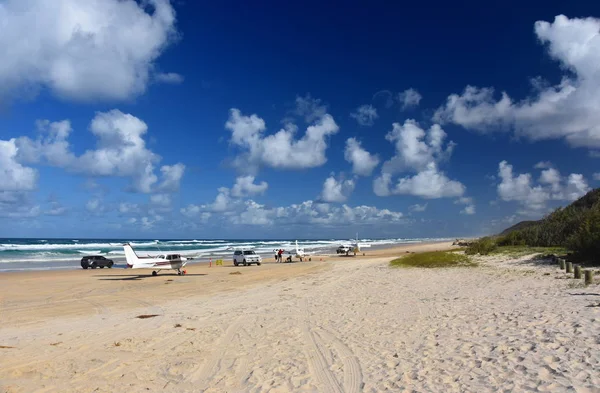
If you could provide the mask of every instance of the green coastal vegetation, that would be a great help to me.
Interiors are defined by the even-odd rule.
[[[570,259],[588,264],[598,264],[600,260],[600,189],[595,189],[566,207],[557,209],[549,215],[538,221],[523,221],[505,230],[500,235],[484,237],[479,239],[468,246],[465,252],[468,255],[486,255],[499,252],[512,254],[541,253],[565,254]]]
[[[391,266],[400,267],[434,268],[449,267],[472,267],[477,265],[472,262],[468,256],[461,252],[443,251],[432,251],[434,252],[413,253],[391,261]]]

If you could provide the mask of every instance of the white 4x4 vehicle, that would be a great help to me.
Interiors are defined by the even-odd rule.
[[[245,266],[253,264],[260,266],[262,261],[262,258],[252,250],[244,249],[239,249],[234,251],[233,260],[234,265],[237,266],[241,264]]]

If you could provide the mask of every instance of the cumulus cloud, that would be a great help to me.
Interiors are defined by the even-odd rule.
[[[378,117],[377,110],[371,105],[363,105],[358,107],[355,112],[351,113],[350,117],[353,117],[357,121],[359,125],[364,126],[373,126],[374,122]]]
[[[535,33],[540,42],[546,45],[549,55],[557,61],[565,72],[560,83],[554,86],[550,86],[539,78],[532,80],[535,94],[516,103],[505,91],[496,99],[494,89],[467,86],[462,94],[454,94],[448,97],[446,104],[437,110],[433,120],[455,123],[468,129],[485,133],[500,130],[514,130],[514,134],[533,140],[564,139],[573,147],[600,148],[600,113],[597,109],[600,105],[600,91],[597,87],[600,83],[600,19],[590,18],[570,18],[559,14],[552,23],[541,21],[535,22]]]
[[[113,176],[126,177],[132,180],[131,190],[150,194],[156,188],[165,192],[177,191],[185,169],[183,164],[161,167],[162,181],[159,186],[155,187],[159,177],[155,174],[155,166],[162,158],[147,148],[144,138],[148,128],[145,122],[130,114],[125,114],[118,110],[112,110],[108,112],[98,112],[91,122],[89,129],[97,139],[96,149],[87,150],[80,156],[76,156],[71,150],[68,138],[72,131],[70,121],[50,122],[46,120],[37,122],[39,135],[37,139],[22,137],[15,140],[17,148],[16,161],[23,163],[38,163],[63,168],[71,172],[92,176]]]
[[[400,178],[394,189],[390,190],[393,194],[402,195],[412,195],[430,199],[459,196],[465,192],[465,187],[460,182],[448,179],[444,173],[439,171],[435,163],[430,162],[424,170],[411,177]]]
[[[343,179],[337,180],[334,176],[330,176],[324,182],[322,191],[321,196],[321,200],[325,202],[345,202],[354,189],[355,187],[355,183],[353,179],[341,180]]]
[[[141,210],[138,204],[132,203],[122,202],[121,204],[120,202],[118,209],[120,213],[125,214],[137,213]]]
[[[4,54],[0,71],[0,97],[30,95],[43,88],[47,88],[60,97],[77,100],[123,100],[132,98],[144,92],[156,60],[177,37],[175,12],[169,0],[151,0],[144,2],[114,0],[92,1],[64,0],[48,2],[43,0],[6,0],[0,6],[0,24],[2,31],[0,38],[0,52]]]
[[[513,167],[505,161],[501,161],[499,165],[498,173],[501,180],[497,187],[498,196],[504,201],[515,201],[519,203],[524,210],[519,211],[523,214],[538,214],[546,209],[547,201],[556,200],[573,201],[587,193],[590,189],[584,177],[580,174],[570,174],[566,179],[561,176],[557,169],[551,168],[543,170],[536,186],[531,174],[527,173],[515,175],[513,173]]]
[[[258,184],[254,184],[255,177],[251,175],[246,176],[241,176],[236,178],[236,182],[231,190],[231,195],[234,197],[242,197],[260,194],[264,194],[268,187],[268,183],[264,181]]]
[[[185,78],[181,75],[176,73],[160,73],[155,76],[155,80],[160,83],[175,84],[179,84],[183,82]]]
[[[386,135],[386,139],[394,144],[396,149],[396,155],[391,159],[387,161],[383,164],[383,172],[393,174],[409,170],[414,170],[419,171],[425,169],[432,162],[436,163],[443,162],[451,156],[455,146],[454,142],[450,141],[444,149],[444,145],[447,135],[439,125],[435,124],[426,131],[421,128],[415,120],[409,119],[403,124],[397,123],[393,123],[393,129]]]
[[[85,206],[86,210],[90,212],[90,213],[97,214],[104,212],[107,208],[106,207],[100,199],[96,198],[95,198],[88,201]]]
[[[272,225],[281,223],[287,225],[312,224],[328,226],[342,226],[350,224],[371,224],[402,223],[402,213],[364,205],[353,207],[347,205],[333,206],[326,203],[320,203],[309,200],[298,204],[294,204],[284,207],[267,207],[250,200],[245,203],[244,210],[238,214],[229,216],[229,221],[235,224],[254,225]]]
[[[413,120],[408,119],[404,124],[394,123],[392,130],[386,135],[386,139],[395,144],[396,154],[383,164],[381,175],[374,180],[373,187],[374,193],[379,196],[398,195],[412,195],[430,199],[446,197],[461,196],[465,191],[465,187],[458,181],[449,179],[439,168],[439,164],[449,159],[455,146],[454,142],[450,142],[445,146],[446,134],[440,126],[435,124],[426,132]],[[414,175],[401,177],[394,187],[393,182],[393,175],[404,172],[414,172]]]
[[[173,165],[165,165],[160,168],[162,175],[162,181],[158,188],[160,190],[166,192],[175,192],[179,190],[180,182],[184,174],[185,170],[185,164],[180,163]]]
[[[36,170],[22,165],[17,160],[18,148],[15,139],[5,141],[0,139],[0,192],[11,191],[29,191],[35,189],[37,181],[38,175]]]
[[[370,176],[372,172],[379,163],[379,157],[376,155],[372,155],[363,148],[358,140],[354,138],[349,138],[346,142],[346,146],[344,154],[345,159],[352,164],[352,170],[354,174],[364,176]]]
[[[474,215],[476,212],[476,210],[473,199],[470,197],[461,197],[455,201],[455,204],[461,204],[466,206],[459,212],[462,214],[470,215]]]
[[[243,152],[234,160],[234,166],[245,172],[257,172],[260,167],[265,166],[280,169],[302,169],[322,166],[327,160],[325,153],[327,146],[327,138],[338,132],[339,128],[332,116],[324,112],[324,107],[316,105],[314,100],[300,99],[298,114],[304,115],[312,123],[301,138],[296,139],[297,125],[288,122],[284,128],[274,134],[268,135],[262,135],[266,129],[265,121],[256,115],[245,116],[236,108],[231,109],[229,118],[224,127],[231,131],[230,143],[238,148]]]
[[[169,207],[171,204],[171,197],[167,194],[156,194],[150,196],[150,204],[154,206],[163,207]]]
[[[420,101],[422,98],[421,94],[417,90],[410,88],[398,94],[398,100],[402,109],[405,110],[419,105]]]
[[[410,206],[409,209],[412,212],[416,212],[414,213],[420,212],[424,212],[426,209],[428,205],[427,203],[423,204],[415,204]]]

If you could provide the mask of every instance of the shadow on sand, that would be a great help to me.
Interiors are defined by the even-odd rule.
[[[160,274],[157,276],[152,276],[150,272],[150,274],[146,274],[132,275],[131,274],[125,275],[96,275],[93,277],[107,277],[105,278],[98,278],[98,280],[121,281],[131,280],[150,279],[158,279],[161,277],[174,277],[172,276],[178,277],[179,275],[175,273],[171,274],[168,273]],[[196,274],[189,273],[180,277],[197,276],[205,276],[208,274],[199,274],[201,273]]]

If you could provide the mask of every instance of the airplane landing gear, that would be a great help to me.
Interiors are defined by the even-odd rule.
[[[158,275],[157,271],[153,271],[152,274],[152,276],[157,276]]]
[[[178,269],[178,275],[184,275],[186,274],[186,270],[184,270]]]

